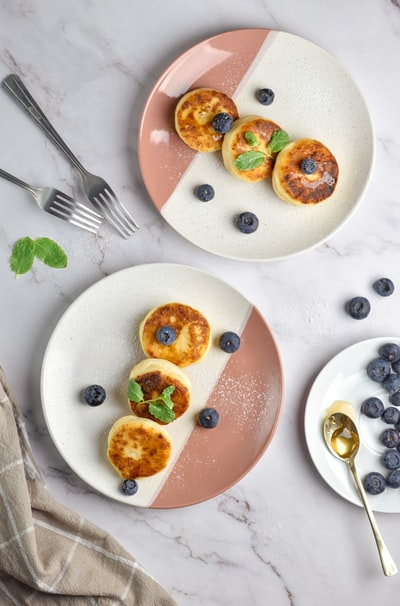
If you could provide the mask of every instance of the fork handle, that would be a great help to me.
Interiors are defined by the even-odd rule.
[[[25,111],[42,129],[45,133],[64,154],[67,158],[75,167],[82,174],[86,172],[82,165],[57,132],[45,115],[43,111],[34,99],[17,74],[10,74],[2,80],[1,85],[7,94],[18,104],[22,107]]]
[[[0,169],[0,177],[5,179],[11,182],[16,185],[21,187],[33,193],[34,188],[33,188],[27,183],[18,178],[2,169]]]

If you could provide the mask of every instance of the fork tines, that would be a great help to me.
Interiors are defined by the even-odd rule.
[[[103,217],[95,211],[81,203],[73,200],[69,196],[64,196],[58,192],[50,207],[48,210],[53,215],[63,219],[77,226],[85,229],[93,233],[96,233],[103,222]]]
[[[110,187],[108,186],[95,196],[93,196],[92,201],[96,206],[104,215],[107,219],[120,233],[123,237],[127,238],[130,234],[135,232],[139,227],[127,210],[118,199]]]

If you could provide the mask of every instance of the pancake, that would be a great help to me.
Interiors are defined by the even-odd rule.
[[[210,88],[197,88],[185,94],[178,102],[175,109],[175,129],[179,136],[188,146],[197,151],[202,152],[214,152],[220,150],[222,146],[222,142],[225,135],[215,130],[211,123],[214,117],[220,113],[228,113],[234,121],[240,116],[236,105],[232,99],[224,93]]]
[[[168,464],[172,451],[172,443],[167,430],[149,419],[141,419],[129,415],[120,418],[114,423],[109,432],[108,438],[107,457],[113,467],[123,479],[133,479],[151,476],[163,470]]]
[[[225,168],[234,176],[250,182],[256,182],[271,177],[275,159],[276,153],[270,151],[268,145],[274,132],[282,130],[279,125],[260,116],[251,115],[253,116],[246,116],[235,121],[231,130],[225,134],[222,146],[222,157]],[[253,151],[262,152],[264,156],[261,166],[247,170],[240,169],[235,163],[240,155]],[[255,137],[253,146],[249,141],[248,133]]]
[[[152,309],[145,317],[139,327],[139,334],[142,347],[145,355],[151,358],[159,358],[169,360],[181,368],[201,361],[208,353],[211,343],[211,328],[208,321],[201,312],[187,305],[176,302],[171,302]],[[157,330],[162,327],[170,327],[176,332],[176,339],[171,343],[167,345],[160,343],[157,337]]]
[[[336,159],[329,149],[322,143],[313,139],[305,138],[291,142],[280,151],[276,159],[272,177],[272,186],[278,197],[286,202],[296,205],[316,205],[330,197],[335,190],[338,181],[339,169]],[[316,170],[310,174],[305,173],[300,166],[303,160],[312,160]]]
[[[191,383],[189,378],[181,368],[166,360],[162,359],[147,358],[141,361],[132,368],[129,378],[134,380],[141,386],[143,393],[143,400],[150,400],[157,399],[165,388],[173,385],[174,389],[170,397],[173,403],[173,410],[175,414],[175,420],[182,416],[190,406],[191,396]],[[152,415],[149,410],[148,405],[135,402],[129,400],[130,407],[133,413],[139,417],[151,419],[157,423],[164,424],[163,422]]]

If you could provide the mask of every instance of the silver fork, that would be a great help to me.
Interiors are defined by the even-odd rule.
[[[11,74],[2,80],[2,86],[12,99],[17,102],[42,129],[45,133],[63,153],[80,174],[86,196],[93,205],[125,239],[139,227],[127,210],[118,199],[113,191],[103,178],[92,174],[85,169],[54,128],[17,74]]]
[[[66,194],[54,188],[46,187],[34,187],[21,180],[15,176],[1,169],[0,170],[0,177],[1,177],[19,186],[28,191],[33,197],[40,208],[49,213],[68,222],[93,233],[97,232],[103,221],[103,217],[96,212],[82,204],[74,200]]]

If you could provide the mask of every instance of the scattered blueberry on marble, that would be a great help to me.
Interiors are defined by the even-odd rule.
[[[156,339],[160,344],[168,346],[175,342],[177,336],[176,331],[173,327],[169,326],[160,326],[156,332]]]
[[[362,403],[361,408],[362,413],[363,413],[370,418],[380,418],[384,411],[384,404],[379,398],[375,397],[368,398]]]
[[[381,442],[388,448],[396,448],[396,447],[400,442],[400,432],[394,428],[388,428],[381,433],[380,438]]]
[[[370,379],[376,382],[382,383],[389,375],[391,372],[391,368],[390,364],[386,359],[382,358],[375,358],[368,363],[367,369],[367,373]]]
[[[215,195],[215,191],[212,185],[208,184],[201,184],[197,189],[197,196],[200,201],[205,202],[211,201],[214,197]]]
[[[400,410],[397,408],[393,406],[388,406],[384,411],[381,416],[382,420],[387,424],[391,425],[395,425],[400,422]]]
[[[226,331],[220,336],[219,341],[219,345],[221,349],[225,352],[230,354],[235,352],[239,349],[241,341],[239,336],[234,332],[230,331]]]
[[[232,128],[233,122],[232,116],[225,112],[222,112],[215,115],[211,123],[213,128],[218,132],[223,134],[228,132]]]
[[[359,296],[354,297],[346,303],[346,310],[349,315],[354,319],[360,320],[365,318],[369,315],[371,308],[370,301],[365,297]]]
[[[364,477],[363,484],[365,489],[369,494],[374,495],[380,494],[385,491],[386,486],[386,482],[384,477],[381,473],[377,472],[370,472]]]
[[[380,347],[379,351],[379,355],[383,358],[387,360],[391,363],[400,360],[400,346],[394,343],[386,343]]]
[[[256,231],[259,225],[259,221],[257,216],[253,213],[249,211],[246,211],[241,213],[237,216],[235,221],[238,228],[242,233],[248,234],[252,233]]]
[[[138,490],[138,484],[136,480],[132,479],[125,479],[122,483],[121,489],[123,494],[127,496],[133,496]]]
[[[201,426],[205,428],[214,428],[218,425],[219,419],[219,412],[214,408],[209,407],[202,409],[199,413],[198,417],[198,421]]]
[[[399,488],[400,486],[400,469],[395,469],[387,476],[386,481],[387,485],[392,488]]]
[[[317,164],[314,159],[310,158],[305,158],[301,160],[300,165],[300,169],[304,174],[308,175],[312,174],[316,171],[317,167]]]
[[[381,296],[386,297],[391,295],[394,291],[394,284],[392,280],[388,278],[380,278],[373,283],[373,289]]]
[[[106,397],[106,393],[105,389],[101,386],[96,384],[94,384],[87,387],[83,390],[83,398],[86,403],[91,406],[96,406],[101,405],[105,401]]]
[[[264,105],[269,105],[274,101],[275,95],[273,91],[269,88],[262,88],[257,91],[257,95],[256,95],[259,102]]]
[[[392,470],[396,469],[400,467],[400,453],[395,449],[388,449],[386,450],[385,450],[382,456],[382,462],[385,467],[390,470]]]

